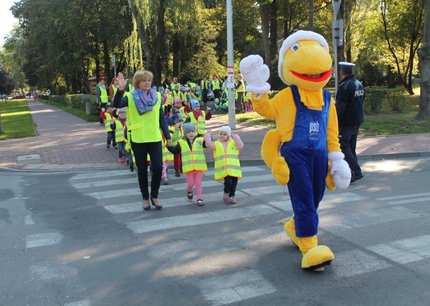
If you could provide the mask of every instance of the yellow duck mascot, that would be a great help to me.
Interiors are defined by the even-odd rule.
[[[338,125],[336,109],[328,91],[323,89],[332,76],[332,62],[327,41],[320,34],[309,31],[297,31],[284,40],[279,53],[278,73],[282,81],[288,86],[270,99],[268,95],[271,86],[267,82],[271,73],[259,55],[251,55],[243,59],[240,64],[240,70],[247,84],[246,90],[252,93],[252,104],[257,113],[276,122],[276,128],[268,132],[264,138],[261,150],[262,158],[270,169],[277,183],[288,186],[289,194],[293,208],[294,216],[284,222],[284,231],[302,253],[301,268],[321,271],[336,258],[328,246],[318,245],[318,207],[323,197],[326,186],[331,190],[336,188],[345,189],[350,185],[351,172],[340,149],[338,137]]]

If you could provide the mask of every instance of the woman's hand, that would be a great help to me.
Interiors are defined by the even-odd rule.
[[[124,91],[126,87],[126,83],[127,83],[125,79],[124,80],[124,75],[120,72],[117,77],[118,86],[121,91]]]

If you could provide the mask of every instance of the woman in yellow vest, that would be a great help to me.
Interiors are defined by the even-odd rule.
[[[134,91],[124,93],[126,86],[126,82],[123,76],[118,76],[118,89],[114,99],[114,106],[117,108],[127,107],[127,126],[130,131],[130,140],[132,149],[135,157],[138,175],[139,184],[143,199],[143,210],[149,210],[153,206],[159,211],[162,207],[158,198],[161,180],[162,170],[162,133],[166,140],[170,142],[170,136],[166,122],[162,113],[162,102],[161,95],[151,88],[153,77],[152,72],[140,70],[136,72],[133,79]],[[151,192],[149,195],[147,168],[148,164],[147,155],[150,155],[151,165]]]
[[[202,197],[202,180],[204,174],[207,170],[206,158],[203,150],[206,148],[205,142],[203,137],[197,136],[195,124],[189,123],[185,123],[183,126],[185,137],[179,140],[177,146],[168,146],[169,151],[175,154],[181,154],[182,162],[182,168],[183,172],[186,176],[187,182],[187,197],[190,201],[194,198],[193,189],[195,189],[196,203],[197,206],[205,206]]]
[[[225,204],[236,204],[235,195],[238,181],[242,176],[239,155],[244,146],[244,145],[238,134],[232,134],[229,126],[224,126],[219,129],[219,139],[212,143],[210,132],[205,135],[205,140],[207,147],[213,150],[213,156],[215,167],[214,175],[216,180],[224,180],[224,195],[223,199]]]

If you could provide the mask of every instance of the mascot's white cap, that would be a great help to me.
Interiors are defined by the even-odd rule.
[[[289,36],[284,40],[279,52],[278,65],[278,73],[281,80],[285,83],[287,82],[284,80],[282,71],[283,69],[284,57],[289,48],[290,48],[296,43],[301,40],[313,40],[319,42],[322,46],[328,50],[329,48],[328,44],[325,38],[321,35],[313,31],[309,31],[299,30]]]

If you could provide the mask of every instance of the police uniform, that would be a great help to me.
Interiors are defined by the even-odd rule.
[[[350,74],[340,81],[336,98],[336,105],[338,116],[340,140],[341,148],[350,167],[352,172],[352,182],[363,177],[362,172],[358,162],[356,151],[356,146],[359,129],[364,120],[364,88],[361,82],[356,79],[352,73],[352,68],[356,65],[346,62],[340,62],[339,65],[340,69]]]

